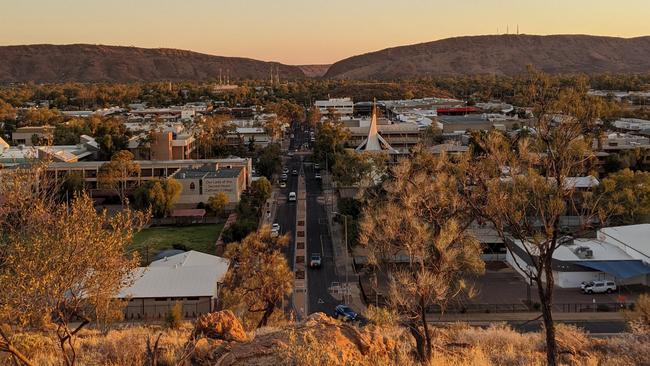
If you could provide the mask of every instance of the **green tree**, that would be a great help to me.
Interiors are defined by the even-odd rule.
[[[61,198],[67,201],[71,199],[76,195],[80,194],[84,190],[85,182],[82,173],[78,172],[70,172],[65,178],[61,186]]]
[[[279,144],[270,144],[262,149],[261,149],[257,159],[255,163],[255,167],[257,172],[268,179],[272,179],[273,175],[279,173],[282,165],[281,156],[281,150]]]
[[[109,162],[104,163],[100,168],[97,179],[100,188],[110,189],[114,189],[124,205],[129,191],[129,179],[139,175],[140,171],[140,167],[138,163],[133,161],[134,155],[125,149],[114,154]]]
[[[172,178],[160,180],[155,180],[149,181],[137,188],[134,192],[134,203],[137,208],[142,209],[147,209],[151,208],[152,212],[155,217],[164,217],[170,213],[175,205],[178,201],[182,192],[182,186],[179,182]]]
[[[253,199],[254,204],[259,207],[262,205],[270,198],[272,190],[272,186],[269,180],[264,177],[262,177],[257,180],[251,183],[250,190],[250,195]]]
[[[328,120],[318,125],[316,130],[313,157],[318,162],[324,165],[327,165],[328,169],[331,170],[335,157],[338,154],[343,153],[345,142],[349,139],[350,135],[349,131],[339,122],[333,122]]]
[[[598,190],[602,198],[602,204],[601,209],[608,213],[611,223],[618,225],[626,225],[643,223],[648,221],[648,215],[650,215],[650,173],[638,171],[634,172],[628,169],[625,169],[612,174],[602,180]]]
[[[219,216],[223,214],[225,208],[229,201],[228,196],[223,192],[218,192],[213,196],[208,199],[208,207],[214,212]]]

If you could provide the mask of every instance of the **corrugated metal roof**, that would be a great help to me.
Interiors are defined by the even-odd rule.
[[[194,251],[190,251],[152,262],[148,267],[139,267],[133,273],[134,281],[132,285],[121,290],[117,297],[122,298],[129,297],[136,298],[193,297],[217,296],[217,284],[221,282],[229,267],[229,260],[219,257]]]

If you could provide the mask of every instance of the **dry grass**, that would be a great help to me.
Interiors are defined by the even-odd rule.
[[[327,318],[318,318],[299,325],[287,325],[263,328],[255,332],[253,341],[241,345],[218,341],[203,342],[201,349],[192,359],[191,365],[207,365],[216,363],[215,355],[230,353],[223,365],[345,365],[366,366],[389,365],[419,365],[413,357],[414,340],[403,328],[387,325],[358,328]],[[443,327],[434,327],[432,333],[435,347],[430,365],[443,366],[482,366],[493,365],[516,366],[545,364],[544,342],[541,333],[521,334],[502,324],[480,329],[459,323]],[[97,330],[84,330],[78,340],[78,366],[94,365],[129,366],[146,364],[146,341],[149,336],[153,339],[161,333],[159,366],[175,365],[191,332],[191,326],[187,324],[177,330],[167,330],[157,326],[131,326],[102,333]],[[606,365],[621,366],[650,364],[650,334],[628,334],[606,339],[593,339],[576,327],[559,325],[556,330],[561,353],[560,360],[563,365]],[[15,343],[38,365],[61,365],[56,344],[44,334],[34,333],[15,334]],[[11,364],[4,354],[0,354],[0,365]]]

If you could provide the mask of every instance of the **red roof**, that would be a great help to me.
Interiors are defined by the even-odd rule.
[[[203,209],[176,209],[178,210],[174,210],[171,214],[172,217],[201,217],[205,216],[207,210]]]

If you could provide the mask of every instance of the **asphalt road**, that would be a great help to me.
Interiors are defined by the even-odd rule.
[[[610,334],[627,332],[626,323],[623,321],[615,321],[609,320],[607,321],[558,321],[557,323],[571,324],[579,327],[593,334]],[[520,322],[508,322],[514,329],[523,332],[537,332],[541,330],[542,322],[540,321],[536,321],[523,324]]]
[[[314,178],[316,172],[312,163],[305,161],[298,155],[291,157],[285,157],[285,162],[283,166],[289,169],[287,184],[287,188],[281,188],[276,211],[275,222],[279,224],[281,234],[290,233],[291,241],[285,252],[292,270],[294,265],[294,239],[296,219],[296,205],[287,201],[289,192],[297,190],[297,176],[290,174],[294,168],[306,178],[307,202],[307,260],[312,253],[321,253],[322,266],[317,269],[310,269],[307,275],[308,283],[309,313],[320,312],[332,314],[336,305],[340,303],[329,294],[328,289],[332,283],[339,281],[335,273],[335,268],[332,245],[327,222],[327,216],[323,193],[320,180]],[[289,148],[290,152],[296,150],[305,143],[309,144],[310,131],[303,131],[298,124],[294,124],[292,131],[294,137],[290,141]]]

